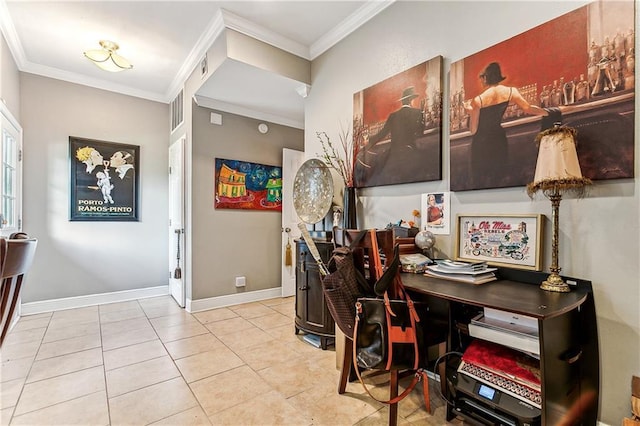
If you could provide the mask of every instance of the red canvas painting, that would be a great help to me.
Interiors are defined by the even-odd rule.
[[[441,179],[442,114],[442,57],[437,57],[417,65],[359,92],[354,95],[354,126],[361,126],[363,129],[354,129],[354,134],[364,133],[365,137],[360,146],[354,147],[355,163],[355,187],[366,187],[435,180]]]
[[[450,138],[451,190],[458,191],[464,190],[523,186],[533,180],[537,156],[536,137],[539,132],[558,124],[577,129],[578,155],[583,175],[595,180],[629,178],[634,177],[635,57],[634,45],[635,31],[633,0],[620,1],[598,1],[573,11],[452,64],[450,75]]]

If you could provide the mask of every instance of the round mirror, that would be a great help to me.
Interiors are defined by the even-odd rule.
[[[298,216],[304,223],[311,224],[317,223],[327,215],[331,207],[333,196],[333,180],[328,166],[322,161],[318,159],[310,159],[305,161],[297,172],[294,180],[293,189],[293,202],[294,208]]]

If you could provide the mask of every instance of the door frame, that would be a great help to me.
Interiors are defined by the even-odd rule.
[[[186,226],[187,224],[187,194],[186,176],[188,176],[187,169],[186,153],[187,151],[186,135],[182,135],[170,144],[168,157],[169,167],[168,173],[169,177],[169,193],[168,208],[169,222],[168,226],[169,268],[169,294],[175,299],[179,306],[185,307],[187,295],[187,285],[190,269],[187,262],[189,255],[189,249]],[[180,182],[177,184],[180,185],[182,191],[177,201],[181,204],[178,208],[181,216],[180,225],[177,229],[175,223],[170,223],[173,216],[173,200],[176,195],[172,195],[174,190],[171,183],[172,175],[176,171],[172,169],[172,150],[179,149],[178,162],[181,158]],[[174,256],[176,252],[172,249],[176,246],[176,229],[180,230],[179,238],[180,250],[180,261],[181,277],[178,281],[173,275],[177,265]]]

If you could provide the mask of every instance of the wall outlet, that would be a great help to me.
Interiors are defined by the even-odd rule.
[[[246,283],[246,277],[242,276],[238,277],[235,277],[235,286],[238,287],[245,287]]]

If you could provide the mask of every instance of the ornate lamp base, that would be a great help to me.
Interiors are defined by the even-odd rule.
[[[565,292],[570,292],[570,287],[562,279],[556,272],[552,272],[546,280],[541,283],[540,288],[547,291],[558,292],[567,293]]]

